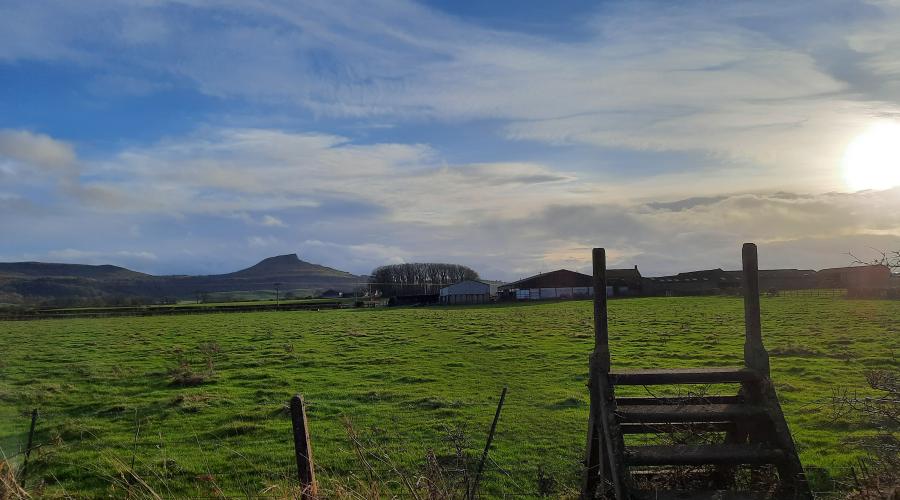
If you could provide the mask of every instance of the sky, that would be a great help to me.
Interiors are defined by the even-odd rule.
[[[606,247],[611,267],[638,267],[647,276],[718,267],[738,269],[742,241],[756,241],[765,268],[818,268],[850,264],[849,252],[865,257],[900,246],[900,8],[898,0],[765,2],[520,1],[170,0],[4,0],[0,8],[0,259],[120,265],[155,274],[206,274],[234,271],[271,255],[298,253],[302,259],[364,275],[383,263],[442,261],[470,265],[485,278],[507,280],[560,268],[587,270],[592,246]]]

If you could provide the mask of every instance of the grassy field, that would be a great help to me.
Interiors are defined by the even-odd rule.
[[[176,304],[154,304],[142,306],[121,306],[87,307],[48,308],[42,310],[50,312],[69,312],[92,311],[112,311],[124,309],[137,309],[141,308],[152,309],[187,308],[202,308],[219,307],[242,306],[267,306],[301,304],[314,304],[319,303],[342,302],[350,304],[355,300],[352,298],[313,298],[309,299],[284,299],[277,301],[273,299],[230,301],[202,302],[198,303],[194,301],[182,301]]]
[[[587,414],[586,363],[593,344],[590,301],[470,307],[285,312],[13,322],[0,323],[0,448],[11,457],[24,445],[30,408],[40,409],[36,442],[45,444],[33,454],[28,483],[46,482],[46,494],[121,495],[122,472],[132,467],[163,496],[278,494],[292,473],[292,446],[285,404],[293,393],[302,391],[308,403],[314,451],[324,485],[364,475],[345,428],[348,419],[370,448],[391,457],[391,463],[373,460],[375,470],[419,468],[429,448],[448,461],[458,445],[474,456],[484,441],[501,387],[510,387],[483,488],[491,493],[535,493],[539,467],[562,487],[575,485],[584,444]],[[848,417],[836,416],[823,404],[837,388],[865,391],[864,370],[875,368],[898,369],[900,302],[784,297],[762,299],[764,340],[771,353],[773,376],[805,465],[821,467],[838,476],[859,457],[853,440],[875,432]],[[609,303],[613,366],[635,368],[740,365],[743,339],[742,304],[739,298],[633,298]],[[178,376],[196,386],[172,384]]]

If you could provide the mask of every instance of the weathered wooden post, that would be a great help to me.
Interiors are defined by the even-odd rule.
[[[594,248],[592,253],[593,267],[593,290],[594,298],[593,303],[595,338],[595,344],[594,357],[598,359],[600,369],[605,373],[609,373],[611,365],[609,346],[606,269],[605,248]]]
[[[608,325],[606,263],[605,248],[594,248],[592,253],[593,267],[593,294],[595,341],[595,346],[590,358],[588,382],[590,397],[589,424],[584,476],[582,486],[581,498],[592,499],[596,494],[598,481],[602,481],[601,487],[605,489],[607,482],[611,484],[614,498],[621,500],[626,497],[624,464],[619,461],[624,452],[624,442],[612,409],[614,398],[613,389],[609,381],[611,365]]]
[[[32,410],[30,426],[26,448],[24,457],[24,461],[20,481],[23,487],[24,487],[26,479],[29,457],[33,446],[33,439],[35,431],[38,414],[38,410],[36,408]]]
[[[301,500],[314,500],[318,498],[317,484],[315,478],[314,463],[312,453],[309,431],[304,402],[302,395],[298,394],[290,400],[290,405],[298,478],[301,489]]]
[[[742,250],[743,278],[745,325],[745,335],[744,354],[745,366],[756,371],[767,379],[770,375],[769,356],[763,344],[761,332],[760,300],[758,280],[758,267],[757,246],[752,243],[744,243]]]

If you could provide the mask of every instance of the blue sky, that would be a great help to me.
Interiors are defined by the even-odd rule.
[[[848,263],[847,251],[864,254],[872,248],[900,248],[900,190],[890,172],[863,191],[847,180],[845,151],[857,137],[900,118],[900,6],[892,0],[781,2],[465,2],[234,0],[49,1],[4,1],[0,17],[0,261],[37,260],[117,264],[152,273],[217,273],[245,267],[269,255],[298,252],[301,258],[362,274],[383,263],[436,260],[466,263],[490,278],[509,279],[561,267],[585,269],[591,246],[607,246],[614,266],[638,265],[648,275],[711,267],[736,268],[740,242],[757,241],[764,266],[815,268]]]

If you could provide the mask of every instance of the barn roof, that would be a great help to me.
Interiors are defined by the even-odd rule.
[[[502,285],[498,289],[552,288],[593,287],[593,279],[591,275],[563,269],[543,273]],[[640,284],[641,275],[636,266],[634,268],[620,269],[607,269],[607,281],[611,284],[623,283]]]
[[[819,273],[826,274],[837,274],[847,272],[857,273],[858,272],[874,272],[883,273],[887,270],[887,274],[890,274],[890,268],[881,264],[877,264],[873,265],[863,265],[846,267],[830,268],[820,270]]]
[[[464,293],[471,293],[470,290],[475,289],[481,289],[486,293],[490,293],[491,285],[482,281],[476,280],[466,280],[459,282],[443,287],[440,291],[442,295],[452,294],[460,290],[464,291]]]
[[[740,281],[743,274],[739,271],[725,271],[720,268],[715,269],[677,273],[677,275],[654,277],[649,279],[659,282],[694,282],[698,281],[719,282]]]
[[[773,269],[769,270],[758,270],[758,277],[774,278],[779,277],[783,278],[798,277],[810,277],[816,274],[816,270],[806,269],[802,270],[798,269]]]
[[[615,280],[639,282],[642,277],[636,266],[634,268],[620,269],[607,269],[607,280],[610,281]]]
[[[588,287],[592,286],[592,276],[564,269],[543,273],[500,286],[499,289],[534,288],[557,288],[580,287]]]

